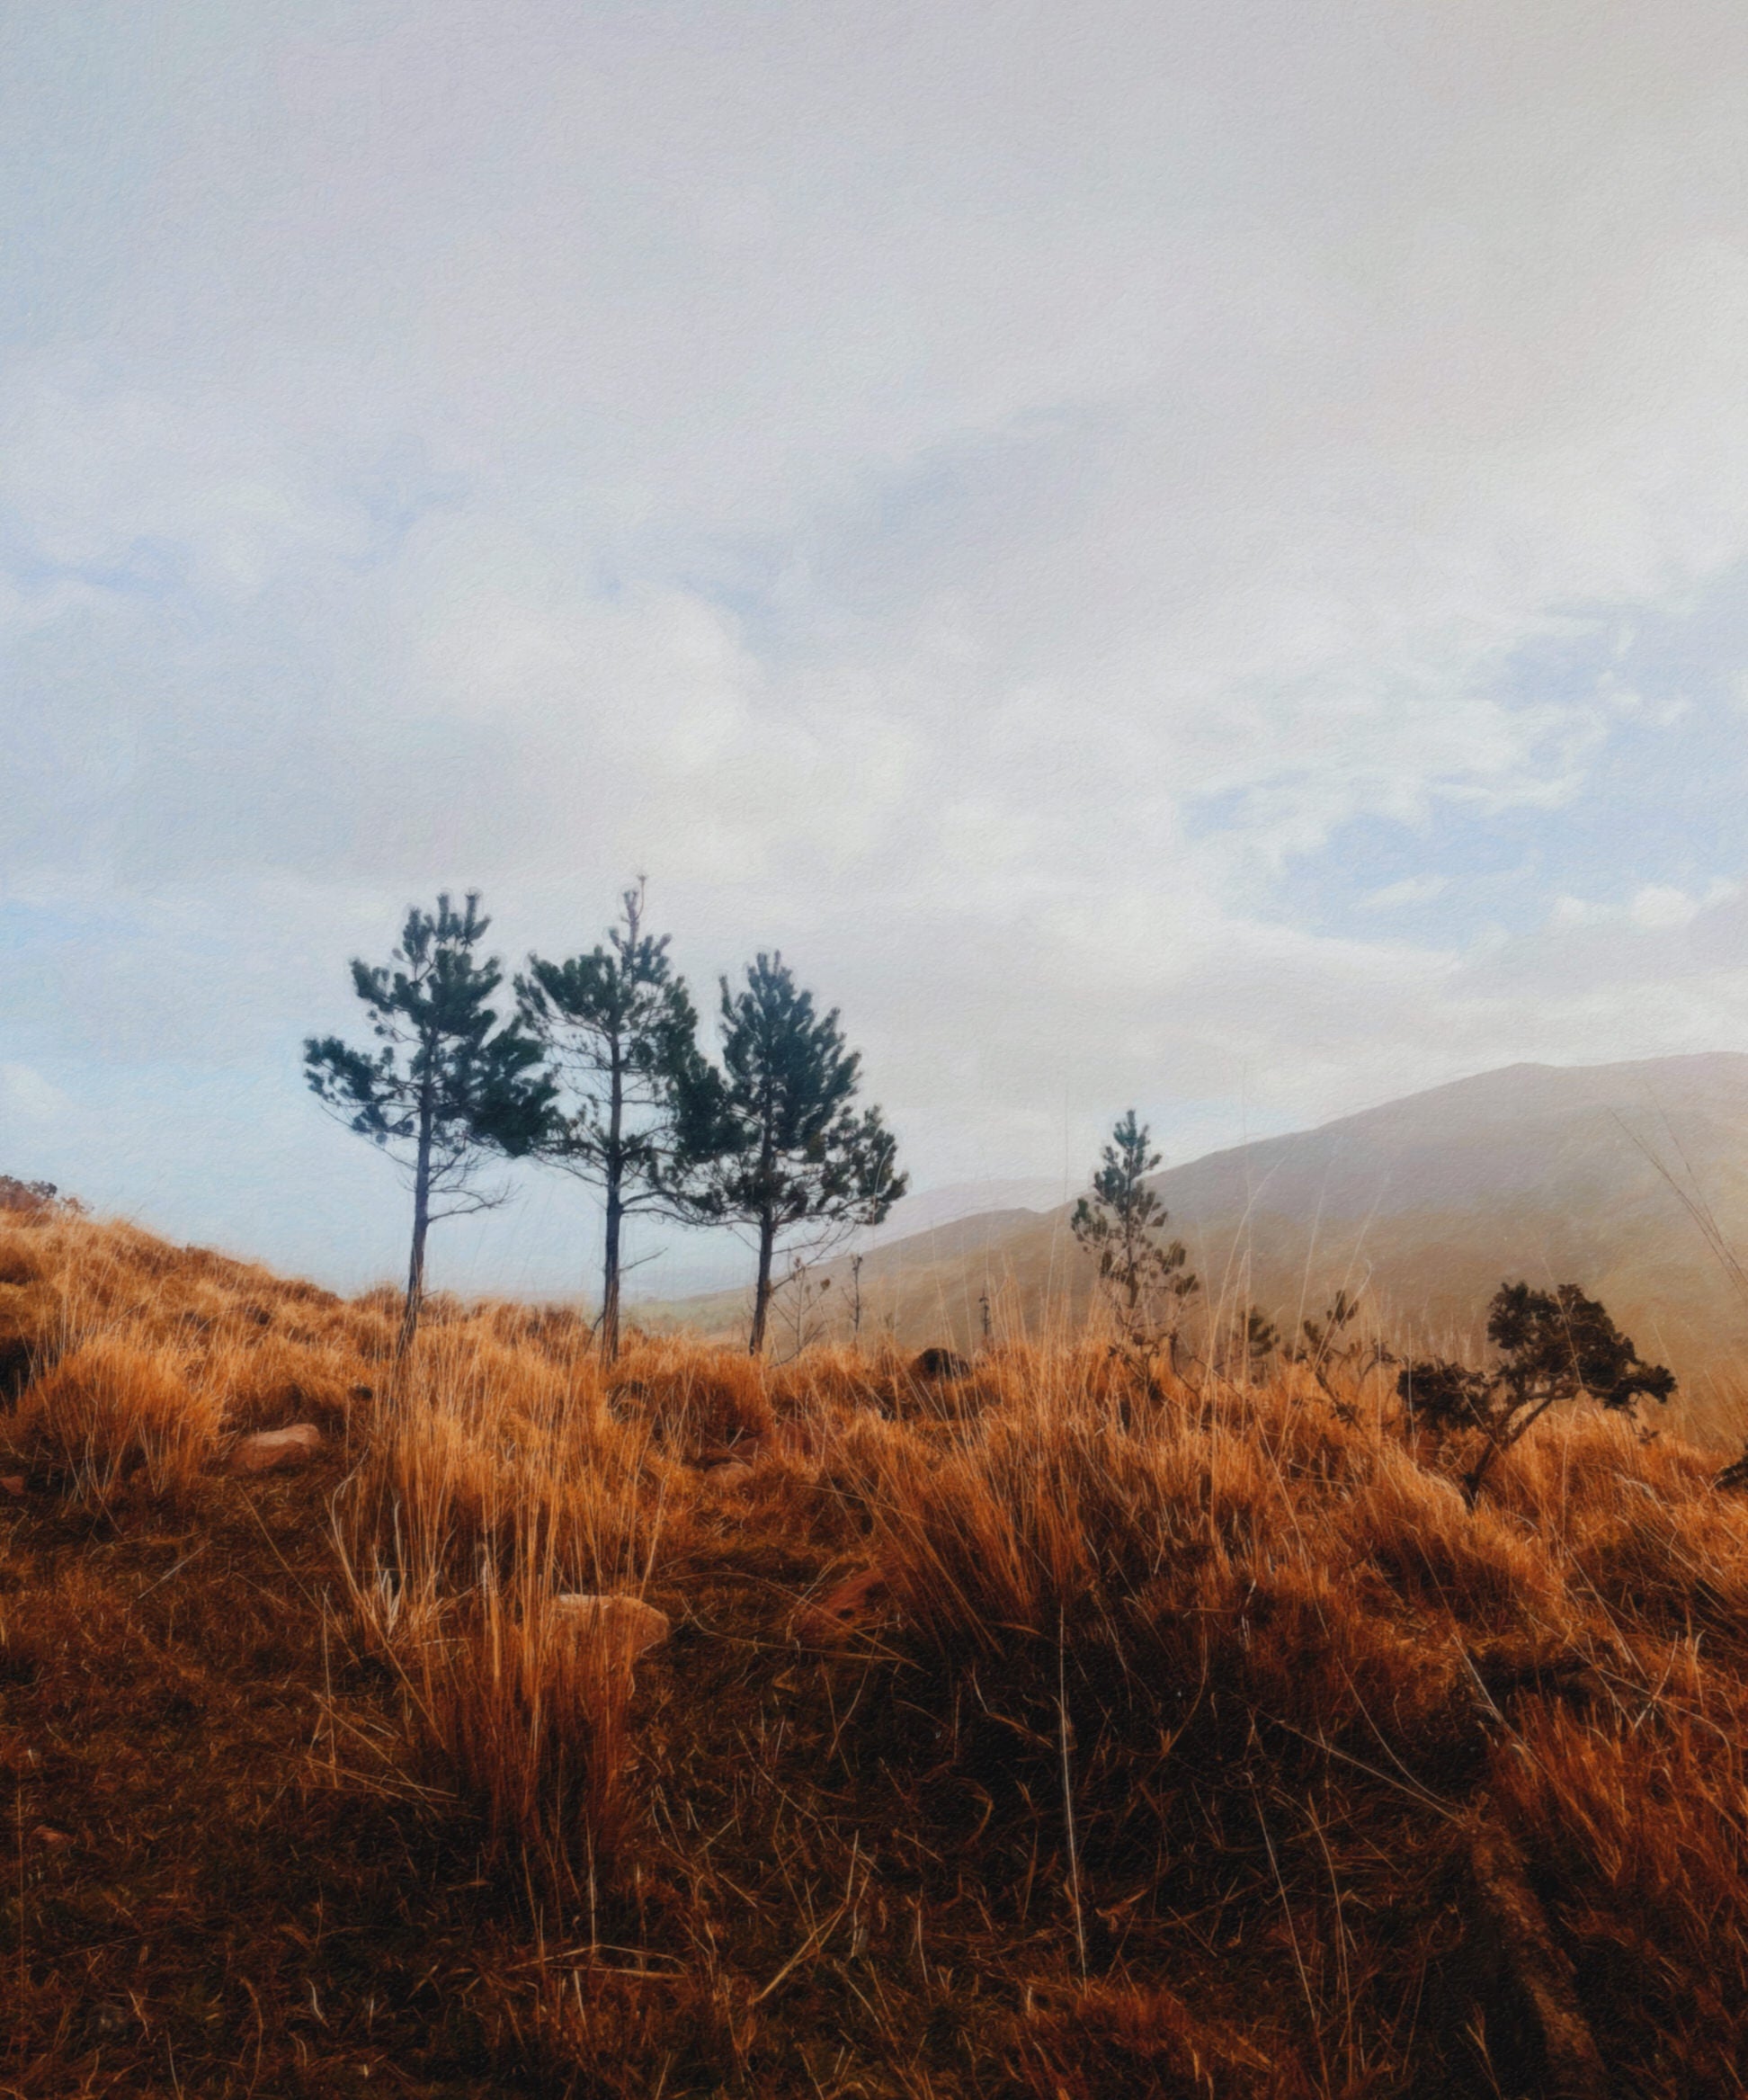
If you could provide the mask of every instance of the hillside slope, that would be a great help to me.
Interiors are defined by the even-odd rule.
[[[1342,1288],[1365,1286],[1370,1314],[1403,1345],[1475,1345],[1487,1298],[1506,1274],[1543,1283],[1575,1282],[1601,1298],[1647,1352],[1671,1363],[1688,1389],[1694,1425],[1734,1428],[1737,1361],[1748,1362],[1748,1302],[1715,1257],[1663,1172],[1705,1201],[1727,1239],[1748,1250],[1748,1055],[1721,1053],[1592,1067],[1515,1066],[1415,1095],[1315,1129],[1226,1149],[1164,1171],[1154,1180],[1215,1309],[1258,1305],[1289,1332]],[[908,1345],[979,1338],[985,1292],[1009,1332],[1085,1318],[1092,1273],[1067,1231],[1070,1204],[1039,1214],[977,1218],[870,1251],[863,1263],[864,1319]],[[665,1309],[689,1324],[727,1332],[742,1312],[741,1293]],[[836,1302],[816,1307],[813,1321],[841,1333],[846,1264],[828,1264]]]
[[[1692,1445],[1578,1407],[1547,1419],[1499,1463],[1472,1513],[1450,1479],[1461,1461],[1370,1387],[1325,1392],[1296,1367],[1255,1383],[1147,1377],[1096,1345],[1004,1347],[944,1382],[890,1353],[820,1349],[778,1368],[684,1338],[638,1345],[607,1372],[573,1310],[442,1300],[398,1374],[392,1293],[347,1301],[244,1264],[46,1207],[0,1223],[0,1339],[24,1350],[0,1424],[0,1774],[9,1829],[0,1921],[6,2095],[540,2096],[567,2100],[1497,2100],[1501,2094],[1669,2100],[1740,2090],[1748,2031],[1748,1862],[1740,1747],[1748,1730],[1748,1503]],[[244,1468],[245,1437],[302,1425],[298,1470]],[[590,1634],[603,1591],[656,1644],[635,1656]]]

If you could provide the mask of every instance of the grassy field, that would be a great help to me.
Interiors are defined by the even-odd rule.
[[[1132,1367],[1092,1336],[993,1348],[959,1375],[924,1377],[902,1356],[819,1348],[775,1369],[686,1339],[638,1340],[604,1376],[574,1314],[439,1301],[404,1377],[392,1373],[393,1298],[354,1300],[50,1206],[0,1218],[0,2000],[4,2094],[998,2096],[1729,2095],[1748,2083],[1748,1499],[1714,1488],[1717,1455],[1592,1413],[1550,1420],[1496,1469],[1473,1516],[1450,1481],[1464,1455],[1417,1439],[1382,1377],[1326,1394],[1303,1368],[1191,1385]],[[635,1661],[572,1594],[636,1595],[668,1616],[671,1636]],[[235,1473],[240,1437],[312,1422],[323,1446],[297,1470]]]

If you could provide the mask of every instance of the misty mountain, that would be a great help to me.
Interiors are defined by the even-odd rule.
[[[882,1226],[857,1235],[852,1244],[868,1253],[899,1240],[925,1238],[944,1227],[971,1219],[1001,1220],[1000,1228],[985,1223],[973,1228],[974,1243],[1060,1203],[1063,1193],[1062,1177],[979,1178],[909,1193],[899,1200]],[[628,1304],[672,1311],[674,1300],[735,1306],[751,1259],[747,1242],[731,1229],[697,1231],[670,1242],[640,1260],[629,1281]]]
[[[1217,1312],[1258,1305],[1289,1333],[1342,1288],[1362,1291],[1365,1310],[1399,1345],[1473,1350],[1483,1345],[1485,1302],[1503,1278],[1578,1284],[1602,1300],[1647,1355],[1671,1363],[1701,1416],[1721,1424],[1735,1406],[1738,1363],[1748,1363],[1748,1300],[1710,1248],[1688,1204],[1701,1206],[1731,1244],[1748,1251],[1748,1054],[1717,1053],[1591,1067],[1517,1065],[1422,1092],[1314,1129],[1217,1151],[1153,1178]],[[998,1330],[1084,1318],[1092,1300],[1092,1266],[1067,1230],[1072,1203],[1038,1211],[1025,1206],[959,1218],[872,1248],[862,1262],[863,1333],[890,1330],[903,1344],[976,1342],[986,1301]],[[809,1317],[831,1333],[843,1330],[847,1264],[840,1259],[819,1273],[833,1281]],[[691,1323],[731,1328],[740,1302],[735,1293],[670,1309]]]

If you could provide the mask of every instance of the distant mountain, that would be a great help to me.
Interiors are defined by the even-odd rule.
[[[925,1238],[947,1226],[975,1218],[985,1221],[974,1230],[978,1241],[991,1230],[987,1220],[999,1217],[1007,1228],[1059,1205],[1064,1196],[1061,1177],[982,1178],[912,1193],[900,1199],[883,1226],[858,1235],[852,1244],[868,1253],[898,1240]],[[700,1305],[711,1309],[708,1318],[732,1322],[744,1296],[752,1257],[745,1242],[732,1230],[718,1228],[653,1256],[646,1273],[632,1278],[627,1303],[669,1313],[676,1302],[685,1306],[689,1321]]]
[[[1590,1067],[1519,1065],[1430,1090],[1311,1130],[1214,1153],[1154,1177],[1214,1308],[1257,1305],[1289,1332],[1342,1287],[1363,1289],[1367,1312],[1403,1345],[1478,1347],[1487,1299],[1504,1277],[1576,1283],[1601,1299],[1648,1356],[1669,1363],[1688,1390],[1688,1425],[1731,1434],[1748,1397],[1748,1300],[1708,1246],[1678,1190],[1707,1210],[1727,1241],[1748,1256],[1748,1054],[1718,1053]],[[947,1220],[872,1248],[862,1262],[863,1332],[890,1329],[903,1344],[976,1342],[985,1316],[1008,1327],[1084,1319],[1092,1300],[1091,1266],[1066,1229],[1073,1205],[1057,1202],[1041,1215],[1024,1206]],[[729,1329],[741,1313],[739,1293],[669,1308],[690,1324]],[[847,1272],[842,1261],[824,1271],[834,1278],[832,1327],[842,1327]]]
[[[886,1223],[868,1235],[865,1245],[871,1248],[933,1231],[942,1226],[969,1218],[1001,1212],[1044,1213],[1060,1205],[1064,1198],[1062,1178],[1021,1177],[968,1181],[907,1194],[898,1202]]]

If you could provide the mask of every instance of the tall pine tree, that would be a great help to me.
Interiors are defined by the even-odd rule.
[[[622,1230],[627,1216],[638,1211],[683,1214],[678,1184],[691,1157],[698,1110],[708,1092],[709,1074],[696,1045],[697,1016],[684,982],[673,974],[667,953],[669,936],[653,937],[643,930],[644,888],[641,882],[622,895],[622,919],[609,931],[606,945],[560,962],[532,956],[515,985],[526,1025],[542,1044],[563,1089],[560,1110],[540,1146],[540,1156],[601,1189],[605,1218],[599,1346],[606,1362],[616,1359],[620,1345]]]
[[[491,922],[479,912],[479,893],[469,892],[459,913],[444,892],[434,914],[412,907],[388,966],[351,962],[354,989],[367,1009],[378,1050],[358,1049],[334,1036],[305,1041],[305,1070],[310,1087],[328,1110],[394,1157],[411,1184],[414,1211],[406,1293],[397,1356],[404,1358],[416,1333],[423,1299],[427,1228],[441,1218],[493,1207],[504,1193],[479,1185],[480,1171],[492,1157],[522,1157],[540,1141],[550,1122],[553,1089],[543,1070],[541,1048],[514,1016],[500,1027],[491,999],[503,979],[497,959],[479,960],[475,953]]]
[[[772,1256],[780,1237],[810,1224],[823,1230],[880,1223],[908,1185],[896,1166],[896,1141],[874,1107],[857,1113],[852,1105],[860,1086],[860,1056],[845,1049],[837,1009],[817,1017],[810,993],[799,989],[780,954],[760,954],[747,971],[745,987],[736,993],[721,979],[722,1079],[716,1104],[715,1153],[693,1179],[695,1213],[708,1220],[736,1222],[753,1229],[758,1250],[750,1353],[763,1351],[771,1291]]]

